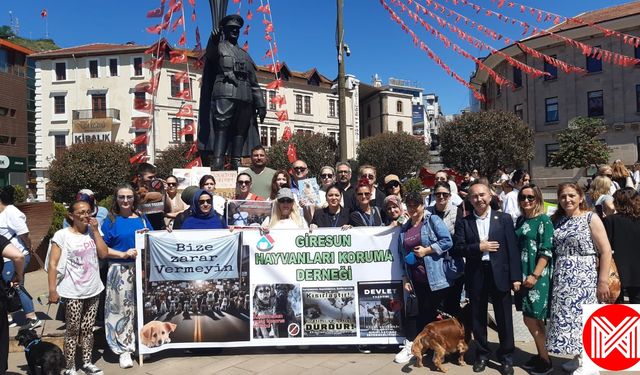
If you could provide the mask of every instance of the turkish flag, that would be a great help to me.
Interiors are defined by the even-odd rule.
[[[244,32],[243,30],[243,35],[249,35],[249,31],[251,26],[249,23],[245,28]]]
[[[200,45],[201,43],[201,38],[199,30],[199,27],[196,27],[195,32],[195,36],[196,44]]]
[[[149,113],[153,111],[153,104],[151,100],[141,99],[134,99],[134,109],[138,110],[139,111],[147,112]]]
[[[265,14],[269,14],[271,13],[269,5],[261,5],[255,10],[258,12],[264,13]]]
[[[173,24],[172,27],[173,32],[174,30],[175,32],[178,26],[183,26],[184,24],[184,16],[181,15]]]
[[[149,70],[154,71],[162,68],[163,63],[165,58],[161,57],[156,59],[152,59],[143,64],[145,65],[144,66],[148,68]]]
[[[173,80],[176,82],[189,82],[188,72],[186,71],[182,71],[177,73],[173,76]]]
[[[195,127],[193,123],[188,123],[184,128],[179,131],[179,135],[181,136],[186,135],[191,135],[195,134]]]
[[[248,10],[246,17],[247,20],[251,20],[253,18],[253,14],[252,14],[251,10]]]
[[[197,158],[188,163],[185,167],[185,168],[189,169],[195,167],[202,167],[203,165],[203,163],[201,157],[197,157]]]
[[[187,57],[185,52],[181,50],[176,50],[174,51],[170,51],[170,63],[174,64],[185,63],[187,62]]]
[[[148,27],[146,29],[147,32],[153,34],[160,34],[161,30],[164,28],[162,23],[160,24]]]
[[[245,41],[245,43],[243,45],[242,49],[246,52],[248,52],[249,48],[249,45],[247,41]]]
[[[129,161],[130,161],[130,164],[135,164],[143,162],[147,157],[146,153],[148,152],[145,150],[144,150],[132,156]]]
[[[195,22],[197,18],[195,9],[194,8],[192,12],[191,19],[194,23]]]
[[[286,104],[286,100],[284,96],[276,95],[270,99],[270,103],[279,105],[279,107],[284,106],[282,105]]]
[[[273,25],[274,24],[270,23],[266,25],[265,30],[266,33],[270,33],[274,31]]]
[[[289,144],[287,150],[287,157],[290,163],[294,163],[297,159],[298,160],[297,156],[297,152],[295,144]]]
[[[137,118],[132,118],[132,123],[133,127],[137,130],[146,129],[150,129],[151,127],[151,122],[149,117],[135,117]]]
[[[195,141],[191,146],[189,150],[184,155],[184,156],[186,159],[190,159],[198,150],[197,149],[197,144]]]
[[[195,0],[188,0],[189,4],[193,7],[197,6],[196,5]]]
[[[283,86],[283,83],[281,79],[277,79],[266,85],[266,87],[267,89],[276,90]]]
[[[268,34],[265,34],[264,39],[269,42],[271,42],[273,40],[270,34],[266,33]]]
[[[283,63],[277,62],[274,64],[270,64],[266,67],[268,67],[270,72],[276,74],[274,73],[278,73],[281,70],[282,64]]]
[[[132,143],[135,145],[140,145],[149,143],[148,142],[148,133],[143,133],[135,137]]]
[[[163,8],[161,7],[155,9],[147,11],[147,18],[153,18],[162,17],[163,12]]]
[[[177,98],[181,98],[185,100],[190,100],[192,99],[190,89],[187,88],[177,93],[175,97]]]
[[[180,46],[184,47],[186,43],[186,32],[183,32],[177,43]]]
[[[183,104],[179,110],[176,115],[178,117],[194,117],[193,108],[192,104]],[[191,134],[195,134],[193,133],[188,133]]]
[[[292,137],[292,132],[290,127],[288,126],[286,126],[282,136],[282,140],[286,142],[287,141],[289,141]]]
[[[48,15],[48,11],[46,9],[42,9],[41,13],[41,17],[44,18],[46,18]]]
[[[154,95],[157,89],[159,81],[160,76],[156,75],[150,82],[142,82],[136,85],[135,87],[135,91],[137,92],[141,92],[143,91],[152,95]]]
[[[282,110],[275,113],[279,122],[287,121],[289,119],[287,110]]]
[[[164,52],[167,46],[167,42],[164,38],[159,41],[155,43],[154,43],[143,53],[148,54],[156,54],[160,52]]]

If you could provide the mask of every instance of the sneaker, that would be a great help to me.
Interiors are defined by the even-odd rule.
[[[34,329],[40,327],[42,324],[41,320],[37,318],[33,319],[27,318],[27,323],[22,327],[25,328],[30,329]]]
[[[83,365],[82,370],[86,375],[103,375],[104,372],[96,366],[95,365],[90,363],[87,363]]]
[[[399,363],[406,363],[410,361],[413,357],[413,355],[411,351],[412,347],[412,342],[405,339],[403,345],[401,345],[402,349],[400,352],[395,355],[394,362]]]
[[[573,372],[579,368],[577,367],[580,367],[579,359],[576,357],[571,360],[566,362],[562,364],[562,369],[567,372]]]
[[[538,356],[538,360],[536,364],[530,373],[533,375],[546,375],[552,372],[553,372],[553,366],[551,360],[548,361],[548,362],[539,357]]]
[[[579,367],[571,373],[574,375],[599,375],[600,373],[599,371],[595,370],[590,371],[586,370],[583,366],[579,366]]]
[[[75,369],[66,369],[65,371],[64,369],[63,375],[79,375]]]
[[[120,368],[124,369],[133,367],[133,361],[131,355],[131,353],[127,352],[120,354],[119,358],[119,362]]]
[[[358,351],[361,353],[366,354],[370,354],[371,352],[370,348],[368,346],[364,345],[358,345]]]
[[[522,368],[529,371],[529,370],[533,370],[538,364],[541,360],[541,359],[537,354],[532,356],[531,356],[528,361],[524,363],[521,367]]]
[[[8,327],[13,328],[18,326],[16,322],[15,322],[11,316],[9,316],[8,321]]]

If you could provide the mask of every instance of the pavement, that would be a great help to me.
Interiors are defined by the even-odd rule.
[[[275,374],[279,375],[298,374],[310,375],[345,374],[351,375],[370,374],[422,374],[435,369],[428,354],[424,359],[425,368],[416,368],[414,360],[406,364],[397,364],[393,362],[394,355],[398,350],[398,346],[372,346],[370,354],[361,353],[356,346],[312,346],[307,349],[296,347],[225,348],[221,349],[165,350],[144,359],[142,367],[136,360],[133,368],[124,370],[119,368],[117,356],[107,350],[103,330],[98,330],[95,336],[94,360],[97,366],[104,370],[105,374],[151,374],[155,375],[172,374]],[[47,280],[45,271],[39,270],[26,274],[26,288],[34,298],[37,314],[44,324],[43,339],[62,346],[63,324],[55,320],[57,305],[40,305],[35,299],[46,294],[47,290]],[[532,355],[536,353],[535,346],[522,321],[521,315],[514,311],[514,326],[516,342],[516,351],[514,355],[514,362],[516,366],[523,364]],[[12,342],[10,348],[8,374],[25,374],[27,370],[23,348]],[[451,361],[456,358],[447,358],[445,365],[448,369],[448,374],[474,374],[471,368],[474,358],[475,345],[471,344],[470,349],[465,356],[466,366],[459,366]],[[566,358],[552,357],[556,374],[564,374],[560,367]],[[485,374],[498,374],[499,363],[494,358]],[[498,341],[496,332],[489,329],[489,341],[494,343]],[[13,316],[19,325],[24,322],[24,315],[19,313]],[[18,328],[11,328],[10,333],[12,339],[17,334]],[[523,369],[516,367],[515,374],[527,374]],[[493,344],[493,351],[497,349],[498,344]],[[41,333],[42,328],[38,328],[36,332]]]

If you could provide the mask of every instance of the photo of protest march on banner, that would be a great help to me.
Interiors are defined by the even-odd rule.
[[[360,337],[393,337],[402,335],[404,332],[402,325],[403,295],[402,282],[359,282],[358,287],[359,319]]]
[[[344,287],[313,287],[303,288],[303,323],[304,337],[338,337],[357,336],[356,323],[356,314],[354,288],[346,286]]]
[[[302,306],[301,297],[301,292],[299,284],[258,284],[252,286],[253,293],[252,297],[253,311],[252,322],[254,339],[285,338],[294,338],[302,336],[301,323]]]
[[[319,186],[315,178],[311,178],[298,181],[299,190],[298,191],[298,202],[301,207],[305,207],[311,205],[317,206],[321,204],[319,193]]]
[[[236,200],[229,200],[227,203],[227,222],[228,226],[243,227],[257,227],[261,226],[265,219],[271,215],[272,206],[272,202],[264,201]]]

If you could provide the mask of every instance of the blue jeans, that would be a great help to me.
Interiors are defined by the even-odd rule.
[[[34,307],[32,299],[24,292],[24,279],[22,283],[18,293],[21,301],[24,313],[27,314],[34,312]],[[15,270],[13,262],[9,261],[4,263],[4,267],[2,272],[2,276],[3,280],[7,283],[11,281],[14,275]],[[30,255],[25,255],[24,262],[24,270],[26,270],[30,260]]]

